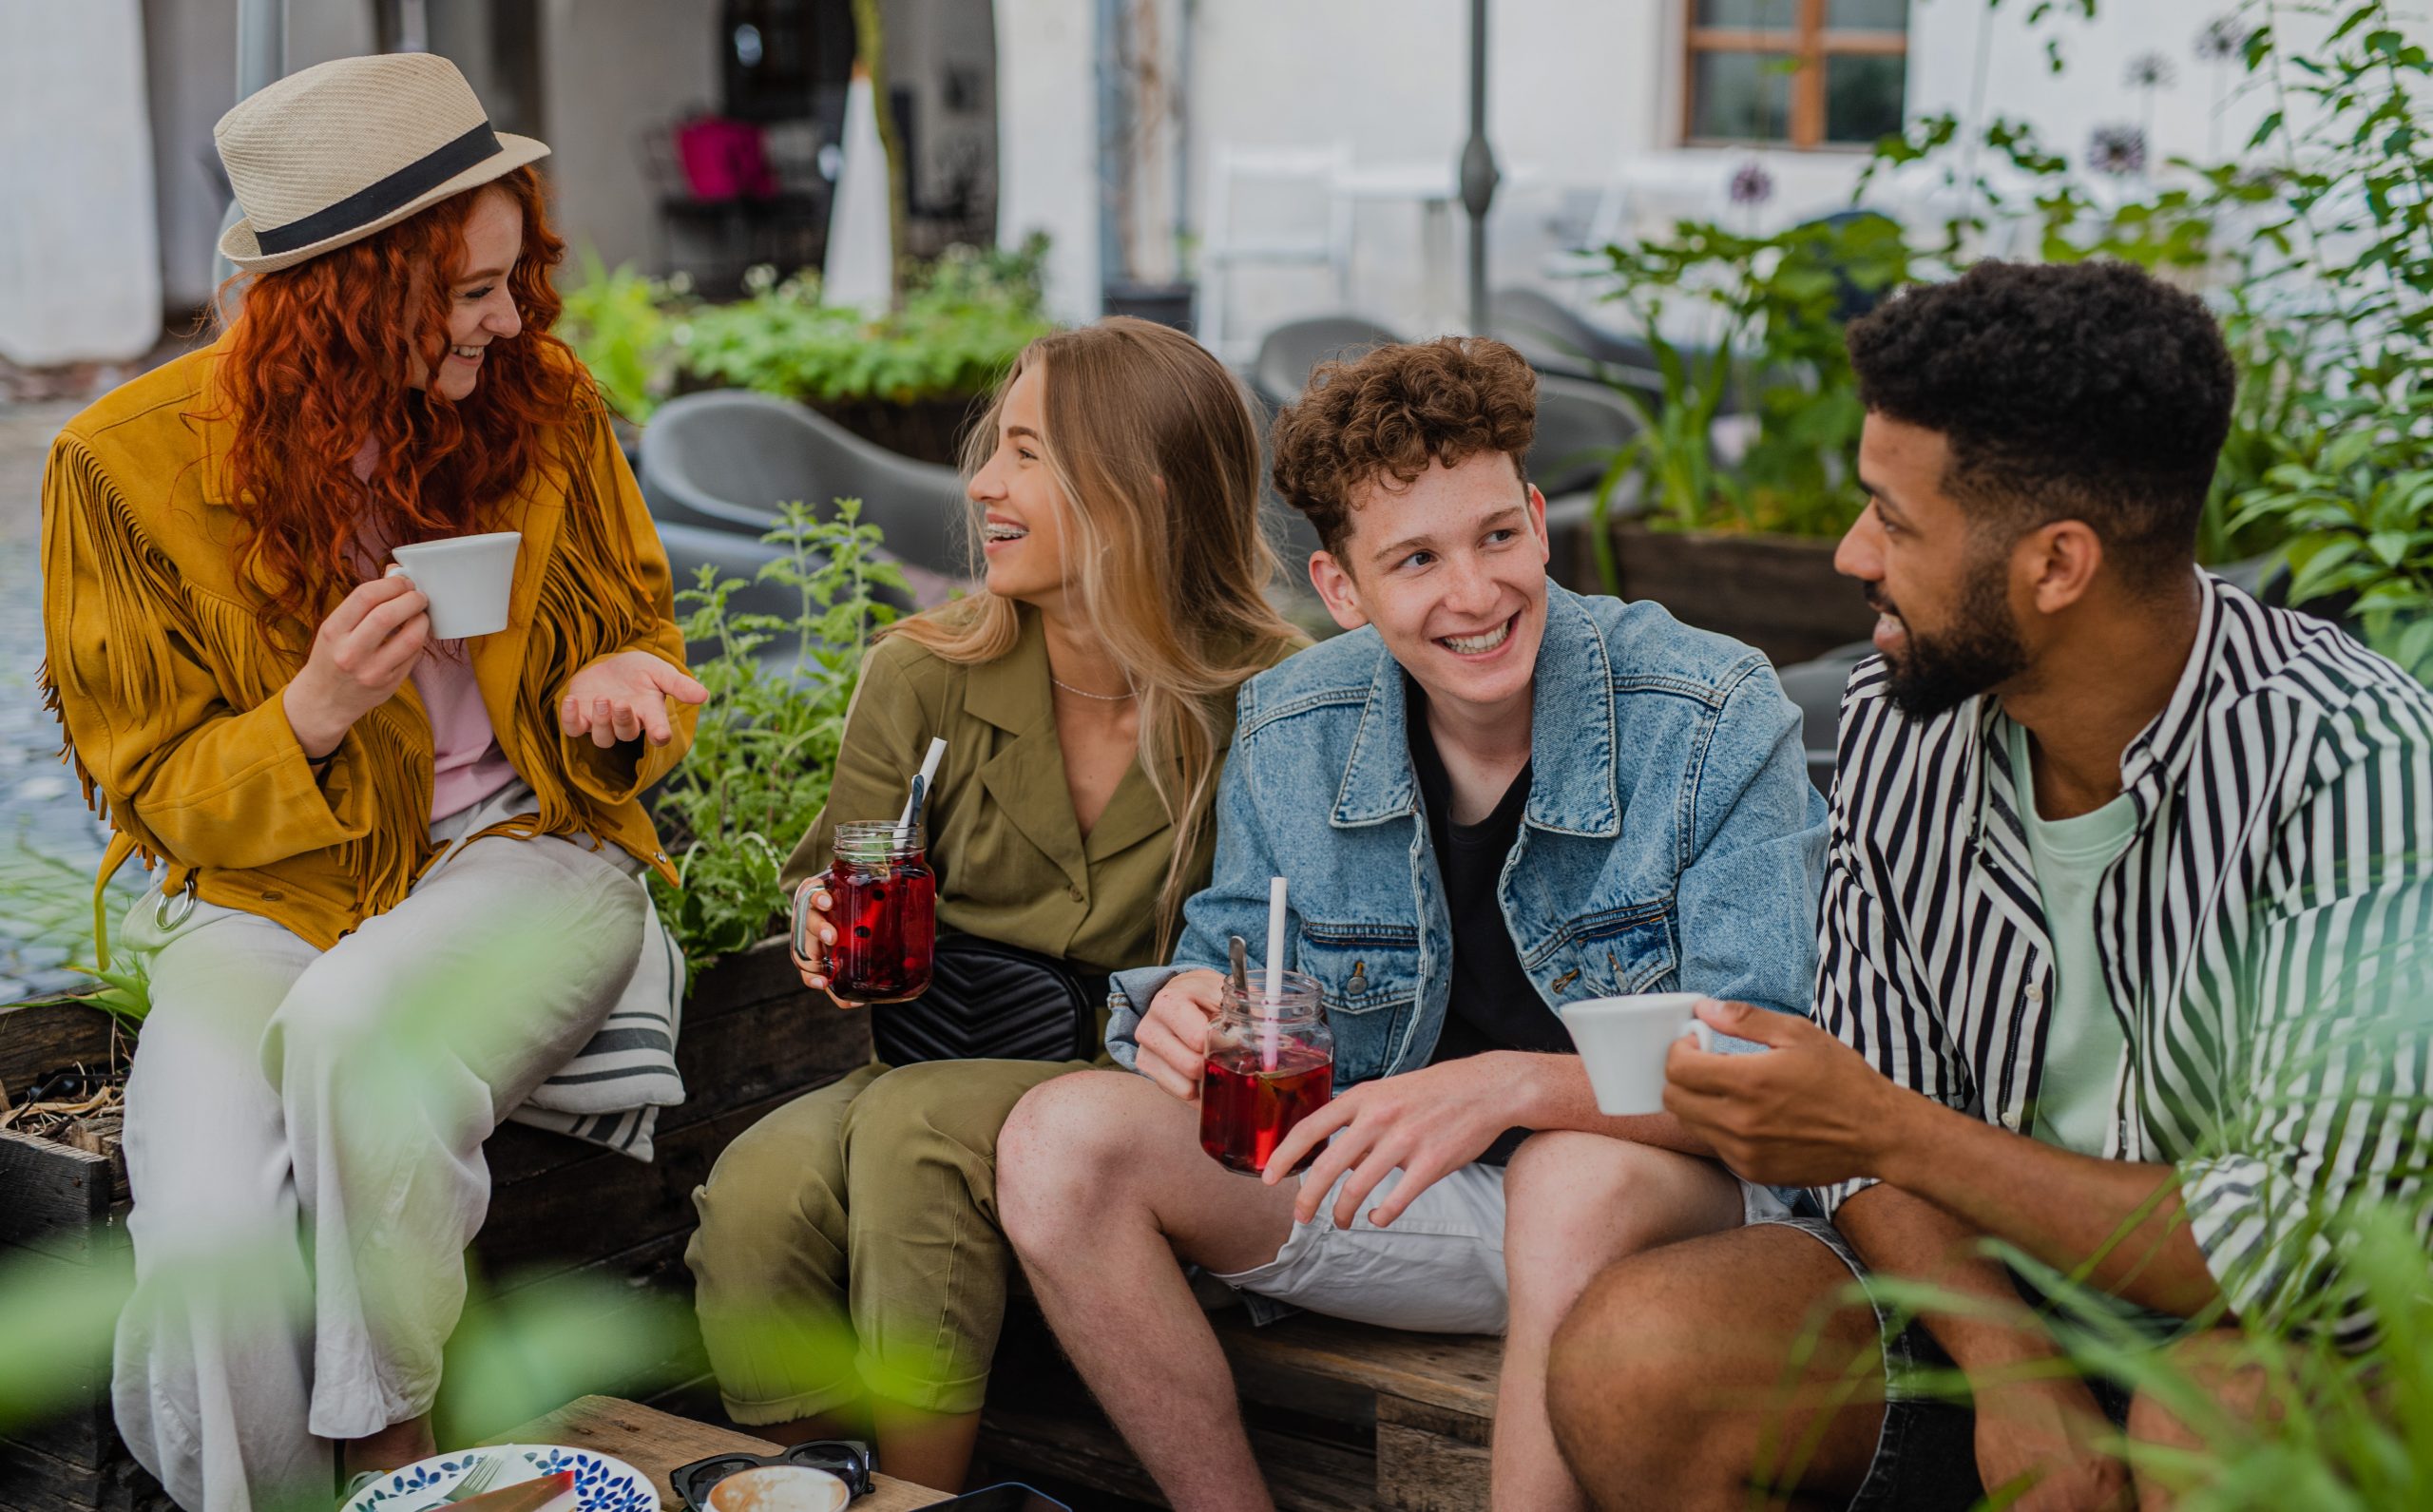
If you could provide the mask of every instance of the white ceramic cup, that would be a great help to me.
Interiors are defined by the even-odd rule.
[[[391,553],[393,563],[386,575],[404,575],[430,602],[429,614],[433,640],[452,641],[494,633],[507,628],[513,574],[521,541],[520,532],[506,530],[394,546]]]
[[[795,1465],[765,1465],[742,1470],[718,1481],[707,1495],[709,1512],[843,1512],[853,1499],[850,1486],[835,1475],[814,1467]]]
[[[1673,1041],[1694,1033],[1701,1049],[1714,1049],[1715,1032],[1693,1015],[1701,994],[1676,992],[1609,997],[1564,1004],[1559,1012],[1580,1053],[1601,1113],[1611,1116],[1662,1113],[1666,1057]]]

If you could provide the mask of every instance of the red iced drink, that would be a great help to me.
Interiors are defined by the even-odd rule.
[[[1279,1045],[1271,1070],[1256,1043],[1217,1048],[1205,1062],[1200,1095],[1200,1141],[1205,1152],[1231,1170],[1260,1175],[1277,1147],[1299,1121],[1331,1101],[1332,1057],[1322,1049],[1289,1041]],[[1294,1174],[1307,1169],[1322,1146],[1312,1148],[1294,1168]]]
[[[829,950],[829,990],[839,999],[865,1005],[904,1001],[923,994],[930,985],[935,936],[935,884],[916,834],[888,824],[855,824],[839,826],[834,860],[826,885],[832,898],[829,919],[837,938]]]

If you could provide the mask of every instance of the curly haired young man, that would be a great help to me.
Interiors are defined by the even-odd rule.
[[[1170,967],[1120,976],[1109,1044],[1129,1071],[1078,1073],[1023,1101],[1000,1142],[1000,1216],[1063,1345],[1174,1506],[1236,1512],[1268,1505],[1224,1360],[1183,1272],[1195,1264],[1240,1292],[1260,1318],[1295,1308],[1417,1330],[1506,1332],[1493,1469],[1498,1504],[1542,1511],[1584,1503],[1557,1452],[1546,1416],[1542,1368],[1555,1325],[1597,1272],[1617,1258],[1780,1210],[1772,1193],[1736,1181],[1669,1117],[1603,1118],[1554,1008],[1568,1000],[1679,987],[1803,1012],[1812,981],[1823,804],[1805,778],[1796,715],[1764,659],[1742,644],[1679,625],[1656,605],[1575,596],[1547,582],[1544,504],[1522,467],[1534,434],[1535,377],[1518,354],[1498,342],[1444,338],[1324,367],[1275,428],[1275,483],[1322,537],[1310,577],[1346,633],[1246,683],[1221,795],[1215,879],[1186,909],[1187,929]],[[1259,1180],[1222,1169],[1198,1147],[1195,1100],[1228,935],[1262,938],[1270,877],[1291,879],[1290,966],[1320,982],[1336,1036],[1335,1100],[1284,1140]]]
[[[1748,1178],[1816,1187],[1825,1214],[1705,1236],[1621,1262],[1592,1287],[1563,1328],[1547,1387],[1562,1447],[1600,1506],[1677,1509],[1774,1505],[1926,1508],[2167,1506],[2185,1465],[2136,1446],[2194,1445],[2177,1401],[2073,1372],[2027,1281],[1992,1256],[1990,1241],[2088,1282],[2240,1423],[2267,1410],[2257,1371],[2234,1364],[2220,1320],[2370,1338],[2373,1316],[2318,1219],[2352,1197],[2390,1203],[2427,1233],[2425,950],[2433,916],[2433,694],[2328,624],[2267,607],[2194,566],[2194,541],[2232,407],[2232,361],[2202,303],[2130,267],[1983,264],[1953,283],[1901,294],[1849,334],[1867,414],[1858,466],[1872,501],[1838,556],[1883,617],[1844,701],[1813,1024],[1712,1003],[1700,1014],[1770,1048],[1734,1061],[1675,1046],[1666,1105]],[[1932,1282],[1946,1299],[1909,1322],[1900,1283]],[[1921,1366],[1965,1376],[1969,1403],[1922,1385]]]

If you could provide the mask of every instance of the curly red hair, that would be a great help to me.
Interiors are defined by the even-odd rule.
[[[590,385],[569,350],[549,332],[563,308],[550,278],[566,248],[547,225],[540,178],[527,166],[450,198],[378,233],[285,270],[253,277],[218,377],[236,433],[225,461],[227,495],[253,526],[238,549],[239,565],[266,597],[259,618],[269,640],[281,621],[309,629],[361,576],[352,551],[361,533],[393,542],[485,530],[577,418]],[[480,194],[507,192],[522,210],[523,249],[508,281],[524,328],[518,338],[492,344],[475,390],[460,403],[411,386],[412,354],[434,373],[445,357],[453,282],[466,258],[465,229]],[[368,438],[377,449],[369,479],[358,480],[354,462]]]

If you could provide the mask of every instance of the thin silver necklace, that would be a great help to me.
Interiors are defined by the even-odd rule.
[[[1135,692],[1128,690],[1122,694],[1115,695],[1098,694],[1075,687],[1057,679],[1051,673],[1050,679],[1054,687],[1082,698],[1099,701],[1123,701],[1131,699],[1137,696]]]

